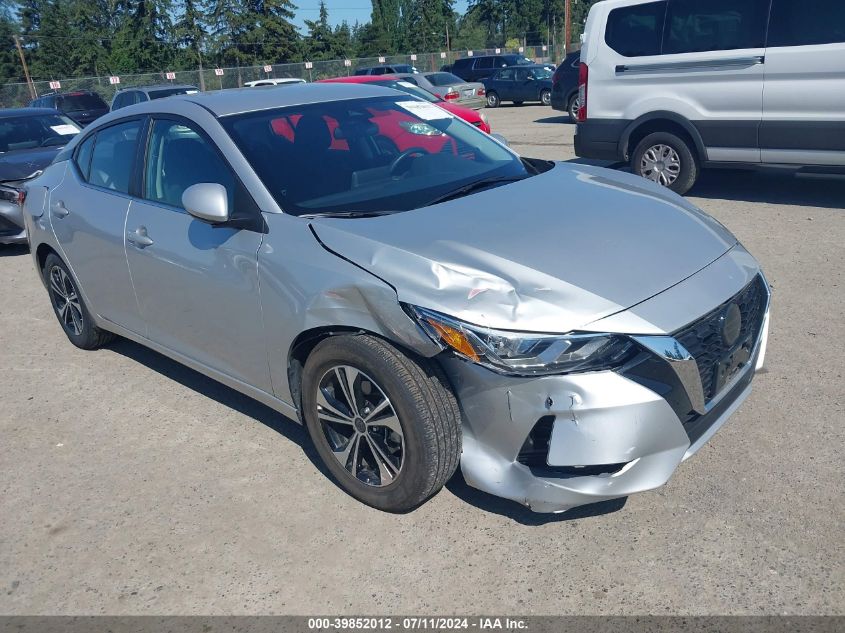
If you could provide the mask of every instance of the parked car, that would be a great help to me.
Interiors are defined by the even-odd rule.
[[[63,93],[53,93],[44,95],[30,102],[29,107],[56,109],[65,114],[80,126],[84,127],[105,114],[109,112],[109,106],[96,92],[85,90]]]
[[[55,109],[34,108],[0,109],[0,244],[26,243],[27,237],[21,208],[26,183],[36,177],[51,163],[62,147],[68,143],[81,130],[76,123]]]
[[[306,83],[306,80],[301,78],[266,78],[264,79],[245,82],[244,87],[251,87],[276,86],[281,85],[294,85],[304,83]]]
[[[544,105],[550,105],[552,89],[552,73],[542,65],[521,66],[498,69],[491,77],[483,80],[486,90],[487,106],[493,108],[498,107],[502,101],[511,101],[518,106],[527,101],[538,101]]]
[[[588,17],[581,57],[581,104],[575,150],[582,157],[629,162],[633,172],[684,194],[694,185],[701,169],[715,166],[748,167],[775,165],[810,171],[845,171],[845,4],[839,0],[818,0],[808,5],[787,0],[715,0],[704,2],[665,0],[644,3],[636,0],[610,0],[593,5]]]
[[[419,79],[421,75],[400,74],[402,75],[357,76],[341,77],[323,80],[317,83],[364,83],[378,85],[402,91],[439,106],[487,133],[491,132],[490,124],[485,114],[460,105],[452,101],[447,101],[423,88],[414,81]]]
[[[119,90],[115,95],[112,101],[111,110],[114,110],[134,104],[156,99],[182,94],[193,94],[199,92],[199,88],[192,85],[184,85],[158,84],[160,85],[138,86]]]
[[[419,82],[420,86],[444,99],[472,109],[480,109],[486,106],[486,94],[484,85],[479,82],[466,82],[457,76],[447,72],[424,73],[413,77],[422,77],[428,85]],[[413,78],[408,77],[409,81]]]
[[[494,71],[499,68],[522,65],[534,65],[534,62],[521,55],[509,54],[501,55],[482,55],[455,60],[449,72],[466,81],[476,82],[491,76]]]
[[[580,51],[575,51],[567,56],[557,68],[552,76],[551,104],[553,109],[560,111],[567,112],[572,123],[577,123],[578,117],[579,101],[578,97],[579,91],[579,77]]]
[[[433,104],[380,86],[321,83],[280,90],[215,91],[148,102],[109,114],[71,142],[30,188],[24,207],[32,254],[60,325],[73,345],[92,350],[120,335],[159,351],[304,423],[327,470],[350,495],[381,510],[406,512],[436,493],[460,465],[468,484],[548,513],[659,487],[715,433],[748,394],[755,371],[764,362],[770,293],[757,263],[725,227],[673,193],[631,175],[590,166],[524,158]],[[155,394],[150,391],[147,415],[155,415]]]
[[[412,65],[406,64],[386,64],[373,67],[365,67],[357,69],[354,74],[357,75],[379,75],[390,74],[413,73],[418,73],[417,68]]]

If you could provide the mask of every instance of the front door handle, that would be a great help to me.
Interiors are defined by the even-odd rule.
[[[69,215],[69,210],[65,206],[62,200],[58,200],[53,206],[53,214],[58,218],[63,218]]]
[[[145,248],[155,243],[152,239],[148,237],[146,227],[141,226],[132,232],[127,232],[126,237],[127,241],[134,244],[139,248]]]

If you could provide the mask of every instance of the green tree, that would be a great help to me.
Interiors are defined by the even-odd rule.
[[[206,36],[206,30],[204,24],[205,16],[201,0],[183,0],[179,15],[174,25],[174,32],[179,48],[177,61],[178,67],[194,69],[200,65],[203,43]]]

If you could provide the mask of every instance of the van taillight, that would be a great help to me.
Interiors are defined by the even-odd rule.
[[[588,80],[589,70],[587,64],[582,62],[579,66],[579,99],[578,122],[584,122],[587,118],[588,94]]]

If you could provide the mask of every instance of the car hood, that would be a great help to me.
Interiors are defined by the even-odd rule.
[[[495,328],[539,332],[569,332],[635,305],[685,280],[730,250],[737,241],[727,229],[682,198],[641,178],[600,168],[560,163],[544,174],[437,205],[393,215],[360,219],[317,218],[311,222],[316,235],[325,247],[393,285],[400,301],[445,313],[478,325]]]
[[[47,148],[38,148],[0,153],[0,182],[23,180],[28,178],[36,172],[44,169],[52,162],[63,146],[54,146]]]

